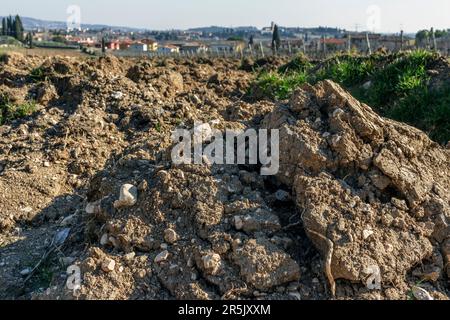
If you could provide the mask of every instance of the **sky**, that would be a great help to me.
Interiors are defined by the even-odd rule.
[[[381,32],[399,32],[402,28],[406,33],[433,27],[437,29],[450,28],[450,0],[444,0],[15,0],[13,1],[4,1],[0,7],[0,15],[16,14],[45,20],[64,21],[70,16],[67,12],[68,6],[75,5],[80,8],[81,23],[102,24],[164,30],[216,25],[230,27],[254,25],[260,28],[270,25],[271,20],[283,26],[301,26],[308,27],[321,26],[338,27],[350,30],[367,30]]]

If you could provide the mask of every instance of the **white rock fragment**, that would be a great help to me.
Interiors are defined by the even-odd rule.
[[[31,268],[26,268],[21,271],[20,272],[21,276],[26,276],[30,274],[31,272]]]
[[[115,201],[113,206],[117,209],[125,207],[130,207],[135,205],[137,201],[138,193],[138,188],[130,184],[125,184],[121,187],[119,200]]]
[[[99,202],[92,202],[94,203],[89,203],[86,205],[85,212],[88,214],[94,214],[98,212],[100,207],[98,203]]]
[[[124,256],[125,261],[132,261],[135,257],[136,256],[135,252],[131,252],[125,255]]]
[[[368,229],[364,229],[363,232],[363,236],[364,240],[368,239],[370,236],[374,234],[374,231],[370,228],[366,228]]]
[[[335,109],[332,115],[333,118],[340,116],[340,115],[345,113],[341,108],[337,108],[336,111]]]
[[[112,98],[116,100],[121,100],[123,98],[124,94],[122,92],[118,91],[117,92],[113,92],[111,95]]]
[[[372,82],[370,81],[366,81],[368,82],[365,82],[362,86],[363,89],[367,90],[371,88],[372,84]]]
[[[206,272],[212,275],[216,275],[219,270],[221,265],[221,259],[220,255],[213,253],[215,254],[208,254],[202,257],[203,266]]]
[[[242,230],[243,226],[244,226],[244,222],[242,218],[243,217],[237,216],[235,216],[234,219],[234,225],[237,231],[238,230]]]
[[[107,233],[106,233],[104,234],[103,234],[100,240],[100,244],[103,246],[105,246],[109,244],[109,237]]]
[[[169,257],[169,252],[166,250],[162,252],[157,255],[154,260],[155,263],[160,263],[166,261]]]
[[[113,259],[107,258],[102,262],[102,263],[101,267],[104,272],[111,272],[115,270],[116,263]]]
[[[420,287],[416,286],[415,285],[412,289],[413,296],[418,300],[434,300],[432,296],[424,289]]]

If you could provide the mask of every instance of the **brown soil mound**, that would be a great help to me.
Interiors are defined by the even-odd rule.
[[[414,128],[382,118],[331,82],[303,88],[294,94],[289,106],[277,106],[268,102],[249,103],[242,100],[254,74],[241,69],[241,61],[200,59],[128,60],[107,57],[96,60],[57,57],[48,59],[13,56],[0,62],[0,90],[20,101],[34,97],[38,104],[38,111],[29,118],[17,120],[0,127],[0,298],[67,299],[328,299],[334,297],[341,299],[406,299],[417,282],[424,280],[423,286],[436,299],[448,298],[449,221],[450,154]],[[170,160],[172,130],[179,127],[191,129],[195,121],[204,122],[219,130],[254,128],[280,129],[280,172],[276,177],[264,178],[259,173],[259,166],[241,165],[175,165]],[[68,265],[80,266],[82,279],[81,288],[75,292],[66,288]],[[375,267],[380,269],[381,289],[371,290],[365,286]],[[69,230],[67,239],[60,236]]]

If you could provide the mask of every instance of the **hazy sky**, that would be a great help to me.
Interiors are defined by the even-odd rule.
[[[359,30],[371,30],[387,32],[398,32],[401,27],[408,32],[431,27],[440,28],[450,28],[450,0],[445,0],[68,0],[10,0],[1,2],[0,15],[17,13],[21,15],[50,20],[66,21],[68,15],[66,11],[69,5],[78,5],[81,10],[81,23],[96,23],[123,26],[142,27],[152,29],[167,29],[214,25],[231,26],[253,25],[259,27],[268,26],[272,20],[283,26],[323,26],[340,27],[353,30],[359,24]]]

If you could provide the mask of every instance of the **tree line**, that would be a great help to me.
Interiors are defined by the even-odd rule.
[[[16,17],[8,16],[10,17],[4,17],[2,20],[2,26],[1,35],[5,36],[9,36],[13,37],[19,41],[24,41],[24,28],[22,22],[22,21],[19,15],[14,16]]]

